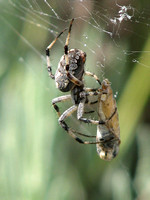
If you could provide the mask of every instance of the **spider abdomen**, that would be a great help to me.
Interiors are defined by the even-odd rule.
[[[72,74],[74,76],[79,80],[82,81],[82,79],[84,71],[84,66],[86,59],[86,53],[81,50],[77,49],[71,49],[68,53],[69,64],[69,68],[68,72]],[[63,55],[60,60],[57,70],[55,74],[55,78],[56,86],[59,90],[63,92],[67,92],[71,90],[72,90],[75,85],[72,81],[68,78],[66,68],[65,70],[66,64],[65,59],[65,55]]]

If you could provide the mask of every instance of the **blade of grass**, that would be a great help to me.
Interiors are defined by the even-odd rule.
[[[150,94],[150,57],[149,53],[150,45],[150,36],[142,52],[141,59],[136,65],[125,87],[121,97],[119,101],[118,107],[120,120],[121,138],[122,143],[121,144],[121,154],[126,152],[126,151],[132,142],[135,136],[136,131],[135,130],[147,102]]]

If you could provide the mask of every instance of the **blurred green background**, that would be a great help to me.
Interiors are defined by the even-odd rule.
[[[0,200],[41,200],[46,199],[62,200],[113,199],[118,200],[129,199],[139,199],[146,200],[150,199],[150,109],[150,37],[149,33],[150,21],[150,8],[149,1],[121,1],[121,3],[114,1],[68,1],[48,1],[49,5],[43,1],[25,1],[0,1],[0,8],[0,121]],[[57,116],[51,105],[51,100],[63,94],[56,90],[54,81],[47,76],[45,48],[64,27],[68,27],[69,22],[72,17],[76,18],[73,27],[69,48],[80,48],[87,53],[86,69],[97,74],[102,80],[105,76],[111,81],[118,106],[121,134],[121,142],[119,155],[111,162],[101,161],[96,152],[96,145],[82,145],[77,143],[62,130],[58,124]],[[54,47],[51,53],[52,62],[55,70],[58,62],[63,52],[63,47],[67,33],[65,33]],[[109,20],[119,16],[120,6],[128,6],[127,15],[132,16],[131,20],[123,14],[124,20],[116,25]],[[61,105],[64,110],[69,107]],[[111,37],[107,32],[113,33]],[[77,120],[72,118],[74,122],[71,125]],[[91,84],[95,83],[86,81]]]

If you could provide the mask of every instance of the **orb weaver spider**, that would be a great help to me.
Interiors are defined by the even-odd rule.
[[[68,34],[64,48],[64,54],[61,58],[56,71],[55,76],[52,72],[52,69],[50,59],[50,50],[57,40],[62,34],[66,29],[63,30],[46,49],[47,63],[47,67],[50,77],[55,80],[56,86],[60,91],[65,92],[71,91],[71,95],[66,95],[55,98],[52,100],[52,104],[58,115],[59,119],[58,118],[59,123],[64,130],[79,143],[88,144],[96,144],[97,152],[102,159],[107,160],[111,160],[118,154],[120,141],[120,132],[116,102],[113,97],[113,93],[111,88],[110,83],[107,79],[103,80],[102,84],[96,75],[90,72],[85,71],[84,67],[86,59],[86,53],[78,49],[74,49],[68,50],[68,46],[71,32],[72,24],[74,20],[73,18],[70,23]],[[74,130],[68,126],[64,120],[71,115],[71,114],[77,110],[77,119],[85,123],[89,123],[97,125],[97,136],[92,136],[80,133]],[[98,102],[98,112],[99,118],[98,120],[94,120],[86,118],[83,118],[85,104],[92,104]],[[88,88],[84,87],[83,78],[84,75],[90,76],[94,78],[98,82],[101,87],[100,89]],[[71,101],[72,99],[73,105],[61,114],[59,108],[56,104],[60,102]],[[97,140],[93,141],[85,141],[79,138],[77,135],[80,135],[84,137],[93,137]],[[98,96],[98,100],[94,102],[89,102],[88,96]]]
[[[67,92],[70,91],[71,93],[70,95],[66,95],[58,97],[52,100],[52,104],[58,115],[59,119],[58,118],[59,123],[63,129],[64,128],[67,131],[68,128],[64,120],[67,117],[77,110],[77,119],[81,121],[89,121],[88,119],[82,118],[85,103],[89,103],[86,97],[80,97],[81,92],[93,92],[89,94],[92,95],[98,95],[97,89],[89,88],[84,88],[83,77],[85,75],[93,77],[101,86],[101,83],[96,75],[90,72],[84,70],[84,67],[86,59],[86,53],[79,49],[74,49],[68,50],[68,46],[71,32],[72,24],[74,20],[73,18],[70,23],[68,34],[64,48],[64,54],[61,58],[58,64],[58,67],[54,76],[53,72],[52,74],[52,69],[50,59],[50,50],[57,40],[63,33],[66,29],[63,30],[46,49],[47,63],[47,67],[49,74],[50,77],[55,80],[56,86],[59,90],[63,92]],[[68,109],[61,115],[60,116],[59,108],[56,104],[60,102],[69,101],[70,101],[71,99],[74,105]]]

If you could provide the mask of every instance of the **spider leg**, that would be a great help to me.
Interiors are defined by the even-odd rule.
[[[100,86],[101,84],[101,82],[98,77],[94,74],[88,71],[85,71],[85,75],[93,77],[99,84]]]
[[[87,103],[86,101],[86,104],[91,105],[98,103],[98,100],[93,101],[89,101],[89,99]],[[94,113],[96,111],[92,110],[91,111],[87,111],[83,113],[85,114]],[[96,91],[98,89],[93,89],[89,88],[85,88],[88,89],[89,92],[89,90],[90,89],[90,91]],[[100,93],[95,94],[98,95]],[[92,95],[91,92],[90,94]]]
[[[103,125],[107,123],[115,114],[117,110],[115,109],[114,113],[105,121],[101,120],[94,120],[82,117],[84,113],[84,110],[85,102],[83,99],[79,104],[77,114],[78,121],[79,120],[85,123],[90,123],[96,125]],[[84,99],[86,98],[84,97],[90,96],[94,96],[101,95],[103,93],[101,89],[83,88],[85,89],[83,90],[85,91],[81,92],[80,97]],[[88,102],[88,104],[93,104],[99,102],[97,101],[93,102]],[[91,76],[95,77],[92,75],[91,75]]]
[[[77,110],[77,106],[75,105],[74,105],[68,109],[60,116],[58,120],[60,125],[61,125],[62,128],[73,138],[78,142],[80,143],[84,143],[81,139],[76,136],[74,132],[76,131],[74,131],[70,128],[69,127],[64,120],[68,117],[74,112]]]
[[[66,66],[69,66],[69,62],[68,53],[68,48],[70,36],[72,27],[72,24],[74,20],[73,18],[70,23],[68,34],[67,39],[66,37],[66,42],[64,48],[65,56]]]
[[[63,102],[68,101],[66,100],[71,100],[71,98],[72,100],[71,95],[66,95],[62,96],[55,98],[52,100],[52,104],[57,113],[57,114],[59,118],[61,114],[60,113],[59,108],[56,104],[56,103]]]
[[[103,124],[107,123],[101,120],[94,120],[82,117],[84,113],[85,100],[86,98],[84,97],[91,96],[100,95],[102,94],[98,91],[90,92],[86,92],[85,91],[81,92],[80,96],[82,99],[80,103],[79,104],[77,112],[77,119],[85,123],[89,123],[97,125]],[[88,90],[89,91],[89,87]],[[86,88],[85,89],[86,91]]]
[[[88,114],[96,112],[93,110],[90,111],[84,112],[84,114]]]
[[[78,142],[82,144],[98,144],[102,142],[100,141],[85,141],[76,136],[76,134],[80,135],[85,137],[96,138],[96,136],[92,136],[80,133],[74,130],[68,126],[64,120],[68,117],[74,112],[77,110],[77,106],[75,105],[74,105],[68,109],[60,116],[58,120],[59,122],[59,123],[64,130],[74,139]]]
[[[96,136],[91,136],[77,132],[70,128],[69,127],[64,121],[60,121],[62,122],[60,124],[63,129],[65,129],[66,132],[74,139],[76,139],[74,140],[81,144],[98,144],[102,142],[100,141],[85,141],[76,136],[76,134],[78,134],[85,137],[92,137],[96,138]]]
[[[96,101],[91,102],[87,101],[89,102],[86,104],[91,105],[98,103],[97,99]],[[84,114],[88,114],[96,112],[93,110],[89,111],[84,112]]]
[[[67,70],[69,70],[69,66],[66,65],[67,77],[68,75],[69,80],[75,84],[75,85],[79,86],[83,86],[83,82],[78,79]]]
[[[105,130],[105,128],[103,129],[103,125],[108,122],[108,121],[112,119],[112,118],[115,114],[117,112],[117,108],[116,106],[115,110],[111,116],[105,121],[101,121],[93,120],[85,118],[82,117],[83,113],[85,113],[84,110],[84,102],[81,102],[81,105],[80,103],[78,109],[79,113],[78,111],[78,116],[76,116],[81,118],[77,118],[80,120],[86,123],[91,123],[97,125],[97,131],[100,132],[103,130],[104,130],[104,134],[103,137],[98,137],[98,135],[96,136],[90,136],[80,133],[76,132],[76,133],[85,137],[94,137],[96,138],[96,142],[88,143],[89,144],[94,144],[103,143],[114,140],[119,140],[120,142],[120,139],[113,134],[113,130],[111,131],[110,129],[107,133]]]
[[[101,89],[96,89],[88,88],[84,88],[83,92],[80,93],[80,97],[83,98],[85,98],[87,96],[94,96],[101,95]]]
[[[65,120],[67,118],[74,112],[77,110],[77,106],[75,105],[72,106],[65,111],[64,111],[63,115],[62,113],[58,120],[61,125],[61,122]]]
[[[68,117],[74,112],[77,110],[77,106],[75,105],[74,105],[68,109],[60,116],[58,122],[59,120],[59,123],[64,130],[74,139],[79,143],[84,144],[99,144],[104,142],[106,142],[101,140],[93,141],[87,141],[83,140],[76,135],[77,134],[85,137],[96,138],[96,136],[87,135],[76,131],[69,127],[64,120]]]
[[[96,138],[96,136],[92,136],[80,133],[68,127],[68,126],[65,122],[64,120],[68,117],[77,109],[75,105],[70,108],[61,115],[59,109],[59,107],[55,104],[57,103],[67,101],[67,100],[71,100],[71,95],[66,95],[62,96],[55,98],[52,100],[52,104],[57,113],[59,118],[59,122],[62,128],[66,130],[69,135],[77,141],[77,142],[85,144],[96,144],[101,142],[96,142],[96,143],[94,142],[84,141],[79,138],[74,134],[76,134],[86,137],[92,137]]]
[[[60,33],[59,34],[53,41],[46,49],[47,63],[47,68],[49,75],[52,79],[56,79],[55,78],[54,74],[52,74],[52,69],[50,59],[50,50],[57,40],[63,33],[65,30],[68,30],[66,29],[65,29]]]
[[[90,105],[98,103],[97,99],[96,101],[90,102],[87,103],[90,104]]]
[[[61,121],[60,124],[63,129],[65,129],[66,132],[74,139],[76,139],[74,140],[81,144],[98,144],[102,142],[100,141],[85,141],[76,136],[76,134],[78,134],[85,137],[92,137],[96,138],[96,136],[92,136],[84,134],[77,132],[74,130],[70,128],[69,127],[64,121]]]
[[[78,116],[78,119],[83,122],[85,123],[89,123],[97,125],[102,125],[106,124],[109,120],[111,120],[113,116],[114,116],[117,111],[117,106],[114,111],[110,117],[105,121],[101,120],[95,120],[84,118],[82,117],[83,113],[84,112],[80,112]],[[80,106],[83,107],[83,105]]]
[[[52,103],[59,117],[59,123],[64,130],[67,131],[68,134],[78,142],[84,144],[98,144],[104,141],[98,140],[100,141],[85,141],[76,136],[76,134],[83,136],[83,137],[96,138],[96,136],[87,135],[76,131],[69,127],[64,120],[68,117],[74,112],[77,110],[77,106],[75,105],[74,105],[68,109],[61,115],[59,111],[59,107],[55,104],[61,102],[63,102],[69,100],[71,100],[71,95],[63,95],[65,96],[61,96],[56,98],[52,100]],[[112,116],[115,114],[114,112]],[[84,112],[83,110],[82,112]],[[79,109],[80,111],[80,108]]]
[[[96,136],[87,135],[76,131],[69,127],[64,120],[68,117],[74,112],[77,110],[77,106],[75,105],[73,105],[73,106],[66,110],[61,116],[60,115],[59,110],[56,110],[58,114],[60,116],[59,118],[59,123],[64,130],[74,139],[79,143],[84,144],[98,144],[106,142],[102,140],[91,141],[87,141],[83,140],[76,135],[77,134],[83,136],[83,137],[96,138]],[[64,101],[69,100],[71,99],[71,95],[65,95],[67,96],[63,96],[53,99],[53,104]],[[113,116],[116,113],[113,113],[112,118]],[[112,139],[111,136],[110,139]]]
[[[108,91],[100,88],[83,88],[84,92],[85,92],[84,95],[89,96],[94,96],[102,94],[108,94]],[[81,94],[82,96],[82,93]]]
[[[78,79],[74,76],[68,71],[69,69],[69,63],[68,52],[68,48],[70,36],[71,32],[72,26],[74,19],[72,19],[70,23],[68,34],[64,48],[65,58],[66,68],[65,66],[67,73],[67,75],[70,81],[74,83],[74,84],[79,86],[83,85],[83,82]]]
[[[88,101],[88,103],[86,104],[91,105],[98,103],[98,100],[94,101],[90,101],[92,102]],[[84,114],[88,114],[96,112],[93,110],[88,111],[84,112]]]
[[[84,113],[84,109],[85,103],[86,102],[82,101],[79,103],[77,114],[77,119],[85,123],[89,123],[97,125],[101,124],[105,124],[105,122],[97,120],[94,120],[82,117]]]

